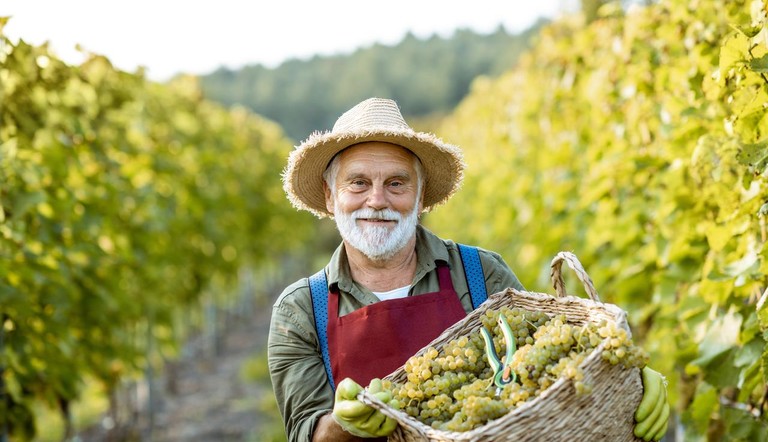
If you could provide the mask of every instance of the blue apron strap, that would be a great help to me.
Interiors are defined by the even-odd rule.
[[[460,252],[465,274],[471,297],[473,309],[475,309],[483,302],[487,299],[487,293],[485,283],[484,275],[477,248],[461,244],[457,244]]]
[[[322,269],[308,278],[310,291],[312,300],[316,331],[317,333],[323,361],[327,375],[331,387],[335,392],[335,385],[331,369],[331,365],[328,344],[327,332],[328,316],[328,287],[324,269]]]

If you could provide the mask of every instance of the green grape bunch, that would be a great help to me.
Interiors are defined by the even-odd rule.
[[[601,358],[612,365],[621,364],[627,367],[644,367],[649,357],[641,348],[634,345],[627,331],[610,322],[575,324],[568,321],[565,315],[548,315],[544,312],[504,306],[497,309],[487,309],[480,319],[481,325],[491,332],[493,343],[497,354],[504,354],[505,340],[498,324],[499,315],[504,315],[513,332],[517,347],[510,364],[518,379],[507,386],[497,395],[493,382],[493,372],[486,355],[484,341],[478,329],[449,341],[440,348],[430,347],[423,352],[408,359],[404,365],[405,380],[401,382],[382,380],[382,389],[390,392],[399,409],[414,418],[438,430],[463,432],[477,428],[536,398],[560,378],[572,380],[576,394],[589,394],[592,388],[585,380],[582,364],[590,354],[603,343]]]

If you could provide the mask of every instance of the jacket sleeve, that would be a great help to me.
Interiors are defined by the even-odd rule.
[[[484,273],[486,284],[486,288],[489,296],[509,288],[514,288],[518,290],[525,290],[523,286],[513,271],[499,254],[495,252],[483,249],[479,249],[480,258]]]
[[[333,409],[334,395],[327,378],[314,327],[314,320],[308,286],[299,287],[292,285],[280,296],[273,307],[268,340],[268,361],[270,375],[278,407],[283,418],[288,441],[310,441],[316,424],[320,417]]]

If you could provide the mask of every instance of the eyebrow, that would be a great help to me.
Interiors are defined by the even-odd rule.
[[[387,177],[386,180],[397,179],[409,180],[412,179],[412,174],[407,171],[401,170]],[[352,172],[344,177],[344,180],[351,180],[359,178],[367,178],[370,176],[363,172]]]

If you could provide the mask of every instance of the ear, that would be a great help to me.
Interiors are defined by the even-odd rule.
[[[334,212],[334,208],[333,197],[331,189],[325,181],[323,181],[323,185],[325,197],[326,207],[329,213],[333,214]]]

